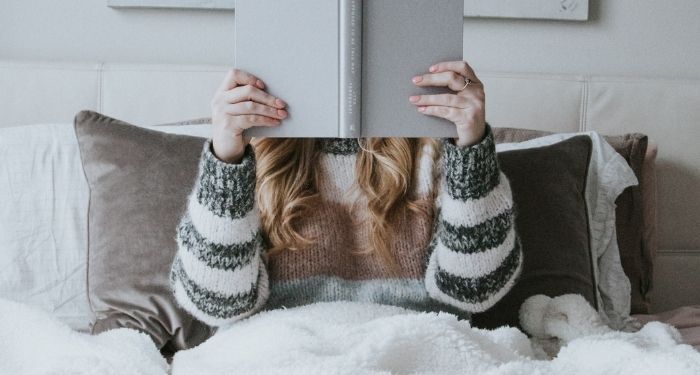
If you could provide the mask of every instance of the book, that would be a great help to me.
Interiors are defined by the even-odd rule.
[[[427,73],[430,66],[438,62],[463,60],[463,0],[235,0],[235,66],[257,76],[265,82],[267,92],[288,102],[288,115],[278,127],[254,127],[246,131],[247,135],[258,137],[316,137],[320,138],[395,137],[456,137],[456,127],[451,121],[419,113],[416,106],[409,102],[409,96],[455,92],[446,87],[418,87],[411,81],[414,76]]]

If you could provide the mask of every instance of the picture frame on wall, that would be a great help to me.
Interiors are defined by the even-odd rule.
[[[465,0],[465,16],[470,17],[509,18],[540,19],[582,21],[588,20],[589,0]]]
[[[588,20],[589,0],[464,0],[464,16],[469,17],[542,19],[583,21]],[[114,8],[165,8],[188,9],[231,10],[235,9],[235,0],[107,0],[107,5]]]
[[[115,8],[164,8],[187,9],[199,9],[222,10],[233,10],[235,5],[235,0],[107,0],[107,6]]]

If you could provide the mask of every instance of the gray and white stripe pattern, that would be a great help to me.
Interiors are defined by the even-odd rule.
[[[487,125],[485,138],[477,145],[461,148],[447,139],[443,139],[443,159],[445,173],[441,176],[437,205],[438,213],[426,271],[425,285],[429,295],[437,300],[470,312],[481,312],[490,308],[510,290],[519,278],[522,270],[522,253],[521,244],[515,229],[514,219],[515,213],[509,181],[499,169],[491,127]]]
[[[179,224],[176,237],[178,248],[170,273],[170,284],[177,302],[196,318],[212,326],[220,326],[248,316],[261,309],[269,295],[268,275],[265,262],[262,256],[263,244],[259,215],[254,199],[255,181],[255,160],[252,147],[248,146],[240,164],[227,164],[217,159],[211,151],[211,141],[207,141],[203,152],[196,186],[189,198],[187,209]]]

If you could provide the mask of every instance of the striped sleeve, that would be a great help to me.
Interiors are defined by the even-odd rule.
[[[457,147],[451,139],[443,139],[443,171],[438,192],[438,215],[425,277],[425,283],[428,294],[434,299],[468,312],[482,312],[494,305],[510,290],[519,278],[522,268],[522,249],[514,224],[514,207],[509,181],[499,168],[491,126],[486,123],[486,135],[480,143],[465,147]]]
[[[193,190],[188,198],[187,209],[179,223],[176,236],[178,249],[170,271],[170,287],[178,304],[197,319],[211,326],[221,326],[246,317],[260,310],[268,298],[269,293],[266,263],[262,256],[263,245],[258,208],[255,201],[255,158],[252,146],[248,145],[241,163],[229,164],[219,160],[212,152],[210,139],[205,144],[199,166],[199,173]]]

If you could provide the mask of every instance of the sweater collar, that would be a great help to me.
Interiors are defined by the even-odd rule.
[[[360,149],[359,143],[357,138],[320,138],[319,140],[321,151],[325,153],[337,155],[350,155],[358,153]]]

